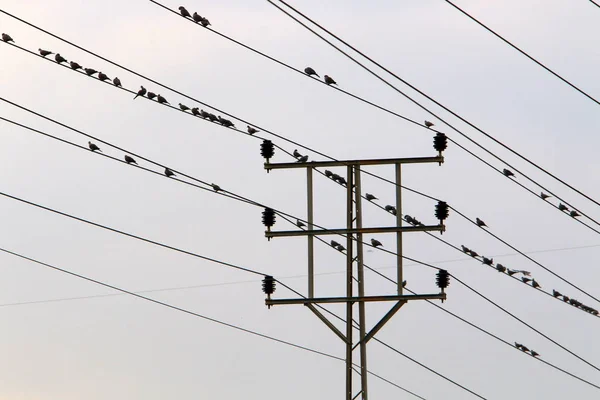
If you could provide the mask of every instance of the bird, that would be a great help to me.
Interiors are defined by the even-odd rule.
[[[566,206],[562,203],[561,202],[558,206],[558,209],[562,211],[568,211],[568,207]]]
[[[85,73],[89,76],[91,76],[97,73],[98,71],[95,70],[91,68],[84,68]]]
[[[570,216],[574,218],[581,216],[576,210],[571,210],[570,212]]]
[[[530,280],[531,282],[531,279],[526,277],[522,277],[521,280],[525,283],[527,284]]]
[[[308,161],[308,155],[303,156],[299,157],[298,162],[305,163]]]
[[[193,17],[192,15],[193,20],[197,23],[201,22],[202,18],[197,12],[194,12]]]
[[[54,54],[53,52],[39,48],[38,50],[41,56],[45,57],[49,55]]]
[[[493,258],[490,258],[482,257],[482,262],[483,264],[491,266],[493,263]]]
[[[569,300],[569,297],[564,295],[561,297],[563,297],[563,301],[566,302],[570,301]]]
[[[2,40],[7,43],[12,41],[14,44],[14,41],[10,35],[5,33],[2,33]]]
[[[320,77],[312,67],[306,67],[304,70],[305,73],[309,76],[315,75],[320,78]]]
[[[55,56],[55,61],[60,64],[60,63],[65,62],[67,62],[67,60],[58,53]]]
[[[305,226],[306,226],[303,222],[298,219],[296,221],[296,225],[300,228],[304,227]]]
[[[381,242],[377,240],[372,238],[371,241],[372,246],[374,247],[383,246]]]
[[[521,349],[522,346],[523,345],[516,342],[515,343],[515,347],[519,349]]]
[[[299,150],[295,149],[293,152],[293,156],[296,158],[298,158],[302,157],[302,154],[297,151]]]
[[[212,113],[208,113],[208,119],[212,122],[216,122],[218,119],[216,115]]]
[[[216,184],[212,183],[211,182],[211,186],[215,192],[218,192],[222,190],[220,186]]]
[[[534,279],[533,279],[531,283],[532,285],[532,287],[537,288],[541,288],[541,287],[538,282]]]
[[[337,86],[337,82],[335,82],[335,80],[327,75],[324,75],[324,82],[328,85],[336,84]]]
[[[229,120],[220,116],[217,117],[220,124],[226,127],[235,127],[235,125]]]
[[[209,113],[201,109],[200,112],[200,116],[204,119],[210,118],[209,117]]]
[[[147,90],[142,86],[141,86],[140,90],[139,90],[134,98],[134,100],[139,96],[144,96],[146,94]]]
[[[386,208],[384,209],[394,215],[397,215],[397,212],[396,207],[395,207],[391,205],[387,205],[383,208]]]
[[[539,353],[535,352],[537,351],[531,350],[530,352],[533,357],[538,357],[539,355]]]
[[[185,112],[186,111],[190,109],[189,107],[181,103],[179,103],[179,106],[181,110]]]
[[[515,174],[511,171],[507,169],[503,169],[502,173],[507,177],[513,177],[514,175]]]
[[[338,180],[338,183],[342,185],[343,186],[347,186],[347,182],[344,178],[340,176]],[[307,155],[306,157],[308,157]]]
[[[469,252],[470,254],[470,249],[463,245],[461,245],[462,250],[463,252],[468,254]]]
[[[378,199],[377,197],[369,193],[366,193],[365,196],[366,200],[371,201]]]
[[[553,197],[543,192],[542,193],[541,191],[540,196],[543,200],[549,199],[547,198]]]
[[[501,272],[505,272],[506,271],[506,267],[499,263],[495,265],[497,266],[496,267],[497,271]]]
[[[113,84],[117,87],[122,87],[122,85],[120,79],[117,77],[116,76],[113,80]]]
[[[200,22],[203,27],[206,27],[211,25],[210,21],[205,17],[202,17]]]
[[[105,74],[101,72],[99,72],[98,75],[98,79],[102,81],[109,80],[111,79]]]
[[[152,92],[148,92],[147,95],[148,98],[152,100],[158,96],[156,94]]]
[[[346,249],[343,245],[339,244],[341,245],[336,246],[336,249],[341,252],[345,251]]]
[[[470,254],[471,256],[475,258],[476,257],[480,256],[479,255],[476,251],[472,250],[471,249]]]
[[[175,173],[171,170],[169,168],[165,168],[164,174],[168,177],[175,176]]]
[[[529,350],[526,346],[522,345],[521,345],[520,349],[524,352],[529,352]]]
[[[191,109],[192,114],[196,116],[200,116],[199,108],[197,107],[195,107]]]
[[[127,155],[125,155],[124,158],[126,162],[126,163],[131,164],[132,164],[132,163],[137,165],[137,163],[131,156]]]
[[[555,298],[557,298],[563,295],[559,292],[553,289],[552,293]]]
[[[430,128],[434,126],[435,124],[427,120],[425,120],[424,123],[427,128]]]
[[[487,226],[484,221],[478,218],[476,218],[476,224],[480,227],[487,227]]]
[[[89,140],[88,145],[89,148],[92,152],[99,151],[101,152],[100,148],[95,144],[90,141]]]
[[[157,96],[157,100],[160,104],[167,103],[165,104],[170,104],[164,97],[159,94]]]
[[[325,176],[331,178],[333,174],[330,170],[325,170],[324,172]]]
[[[413,225],[415,225],[415,219],[411,216],[407,214],[404,217],[405,221]]]
[[[247,130],[248,134],[252,135],[259,132],[260,131],[248,125],[247,128]]]
[[[190,13],[184,8],[186,7],[181,6],[177,8],[180,10],[180,14],[184,17],[191,17]]]
[[[76,62],[72,61],[69,63],[70,65],[73,70],[77,70],[82,68],[82,66]]]
[[[403,288],[406,287],[407,281],[408,280],[403,280],[402,282],[402,286]]]
[[[331,244],[332,247],[337,247],[341,245],[336,241],[335,240],[331,240],[330,244]]]

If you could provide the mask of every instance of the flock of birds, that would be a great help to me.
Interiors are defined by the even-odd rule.
[[[534,357],[538,357],[541,355],[535,351],[531,349],[531,350],[525,346],[516,342],[515,341],[515,346],[516,348],[521,350],[526,353],[528,353],[532,356]]]
[[[208,19],[199,15],[197,12],[194,12],[192,16],[185,7],[181,6],[177,8],[181,11],[180,12],[181,16],[187,19],[188,18],[199,24],[200,24],[205,27],[207,27],[211,25]]]
[[[597,316],[599,315],[599,311],[591,307],[585,305],[577,300],[564,295],[559,292],[555,290],[554,289],[552,294],[556,298],[561,298],[561,296],[564,302],[569,304],[584,311],[594,315]]]

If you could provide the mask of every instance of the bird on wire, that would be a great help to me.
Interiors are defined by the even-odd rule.
[[[331,85],[333,84],[337,85],[337,83],[334,79],[327,75],[324,75],[324,81],[327,85]]]
[[[134,158],[128,155],[125,155],[124,158],[127,164],[136,164],[137,166],[137,163]]]
[[[134,101],[138,96],[142,96],[142,97],[146,94],[147,90],[142,86],[141,86],[140,90],[139,90],[134,98]]]
[[[44,57],[48,56],[49,55],[54,54],[53,52],[39,48],[38,50],[41,56]]]
[[[372,238],[371,241],[372,246],[375,247],[381,246],[383,247],[382,243],[381,242],[377,240]]]
[[[3,32],[1,36],[3,41],[7,43],[12,42],[14,43],[14,41],[10,35]]]
[[[304,70],[305,73],[309,76],[315,75],[316,76],[320,78],[320,77],[315,70],[311,67],[306,67]]]
[[[88,145],[89,149],[93,152],[98,151],[102,152],[98,146],[90,141],[89,140]]]
[[[192,17],[185,7],[181,6],[177,8],[180,10],[180,14],[184,17]]]

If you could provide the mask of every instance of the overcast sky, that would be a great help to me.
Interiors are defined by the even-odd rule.
[[[328,399],[344,397],[344,363],[261,338],[116,292],[4,253],[0,255],[0,398],[14,400],[52,399],[69,400],[194,398]],[[0,8],[109,59],[222,110],[339,159],[433,156],[432,133],[305,78],[145,1],[4,0]],[[292,3],[426,93],[591,197],[600,199],[599,148],[600,106],[558,80],[440,0],[306,1]],[[61,143],[0,121],[0,191],[149,239],[272,275],[306,294],[306,239],[300,238],[265,240],[261,209],[205,191]],[[0,46],[0,96],[189,175],[305,219],[305,173],[299,170],[264,172],[259,140],[146,101],[6,45]],[[0,247],[132,291],[150,291],[146,296],[261,333],[344,358],[344,344],[304,306],[265,307],[259,276],[144,243],[0,196]],[[444,200],[471,218],[483,218],[490,230],[557,273],[598,297],[600,237],[451,144],[442,165],[409,165],[403,168],[403,184]],[[407,303],[379,334],[381,340],[489,399],[594,399],[598,391],[484,334],[422,301]],[[432,120],[439,129],[501,169],[505,167],[351,62],[263,0],[200,1],[183,4],[211,20],[212,28],[300,69],[309,66],[334,78],[342,88],[417,121]],[[486,1],[458,0],[459,5],[591,95],[600,99],[600,9],[587,1],[530,0]],[[405,234],[404,255],[442,267],[594,365],[600,366],[599,320],[498,273],[422,233]],[[526,344],[547,361],[600,386],[600,373],[500,311],[454,281],[442,306],[507,341]],[[451,212],[443,238],[456,246],[465,245],[511,268],[529,270],[546,291],[555,289],[597,309],[600,305]],[[9,33],[17,44],[30,50],[47,49],[120,80],[131,91],[142,85],[176,105],[202,106],[76,49],[0,13],[0,31]],[[373,341],[369,346],[369,370],[428,399],[476,398]],[[593,218],[600,219],[597,206],[524,163],[440,109],[432,107],[462,131]],[[320,176],[315,176],[315,221],[330,228],[345,227],[345,190]],[[315,244],[318,297],[344,294],[345,258],[327,245]],[[89,139],[0,102],[0,116],[86,146]],[[407,286],[420,293],[437,293],[434,270],[406,261]],[[404,212],[436,225],[433,201],[404,191]],[[376,195],[382,205],[394,202],[394,186],[363,174],[363,190]],[[376,378],[369,377],[370,398],[416,398]],[[365,263],[393,279],[395,257],[371,250],[365,255]],[[376,207],[364,205],[364,225],[392,226],[396,219]],[[393,284],[370,272],[365,276],[368,295],[395,293]],[[369,325],[376,323],[391,304],[373,304],[367,307]],[[320,160],[324,158],[275,138],[275,144]],[[376,167],[367,170],[393,180],[393,167]],[[394,234],[373,235],[393,252]],[[124,154],[98,142],[104,153],[122,158]],[[296,297],[279,285],[275,298]],[[277,149],[273,163],[292,160]],[[278,217],[274,230],[293,229]],[[539,192],[519,174],[514,179]],[[160,168],[138,160],[139,164],[162,173]],[[183,3],[164,0],[174,10]],[[404,91],[400,81],[384,76]]]

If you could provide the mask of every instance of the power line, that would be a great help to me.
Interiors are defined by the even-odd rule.
[[[597,7],[600,8],[600,4],[599,4],[592,0],[588,0]]]
[[[406,85],[471,127],[520,158],[587,199],[600,206],[600,203],[556,176],[503,143],[451,110],[391,71],[342,39],[290,5],[286,1],[278,0],[283,4],[319,28],[368,60]],[[406,95],[355,59],[284,10],[275,4],[270,0],[266,0],[271,4],[283,12],[311,32],[343,54],[357,64],[397,91],[410,100],[415,104],[437,118],[450,128],[472,141],[473,140],[469,138],[460,131],[414,100]],[[516,172],[518,170],[511,166]],[[509,166],[511,164],[505,163]]]
[[[464,10],[459,7],[449,0],[443,0],[447,3],[476,23],[514,49],[560,80],[592,101],[598,105],[600,105],[599,101],[552,70],[548,67],[509,41],[493,30],[471,15]]]

